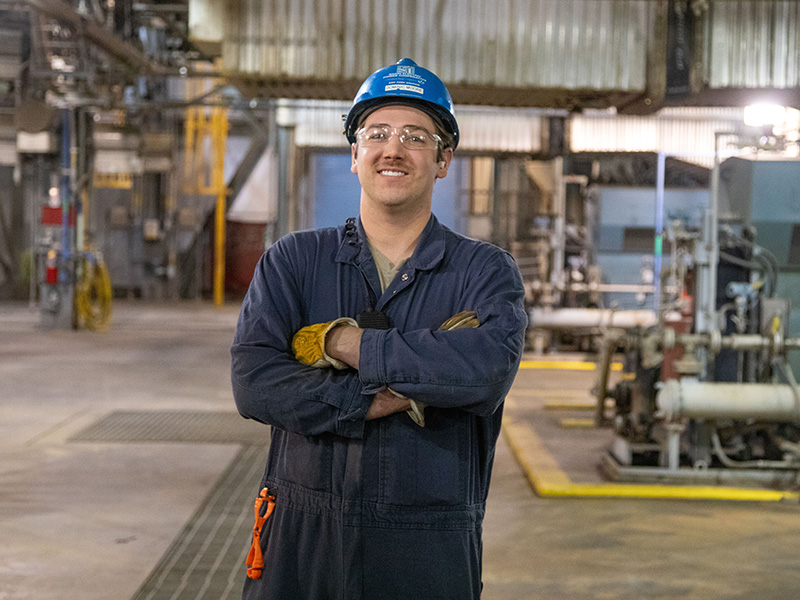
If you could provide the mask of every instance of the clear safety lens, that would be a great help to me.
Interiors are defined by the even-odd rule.
[[[430,132],[423,128],[419,127],[411,127],[393,128],[386,126],[374,126],[360,129],[356,134],[359,141],[363,146],[374,147],[385,145],[390,140],[393,135],[398,135],[400,141],[403,146],[410,150],[418,150],[435,149],[441,140],[439,136]]]

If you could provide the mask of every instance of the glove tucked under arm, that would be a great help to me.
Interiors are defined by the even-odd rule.
[[[445,330],[447,331],[462,328],[475,328],[479,327],[479,322],[475,311],[463,311],[448,319],[440,326],[440,330]],[[424,403],[410,399],[411,404],[410,408],[406,411],[414,422],[423,428],[425,424],[424,410],[426,406]],[[400,397],[405,397],[395,392],[390,389],[391,392]]]
[[[331,366],[337,369],[346,369],[349,365],[328,355],[325,351],[326,335],[337,326],[350,326],[357,327],[356,321],[348,317],[342,317],[332,321],[310,325],[302,328],[295,333],[292,340],[292,349],[297,360],[304,364],[322,368]]]

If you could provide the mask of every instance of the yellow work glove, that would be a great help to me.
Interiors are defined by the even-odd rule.
[[[448,319],[440,326],[440,330],[452,330],[462,328],[477,328],[479,324],[476,312],[474,311],[463,311]]]
[[[453,316],[448,319],[440,326],[440,330],[452,330],[462,328],[475,328],[479,327],[479,322],[475,311],[462,311]],[[410,408],[406,411],[414,422],[423,428],[425,424],[424,410],[426,405],[421,402],[410,399]],[[404,397],[390,389],[389,391],[400,397]]]
[[[353,318],[343,317],[328,322],[314,324],[302,328],[295,333],[292,340],[292,349],[297,360],[304,364],[320,368],[332,366],[337,369],[346,369],[348,365],[328,355],[325,351],[325,341],[327,333],[339,326],[351,326],[358,327],[356,322]]]

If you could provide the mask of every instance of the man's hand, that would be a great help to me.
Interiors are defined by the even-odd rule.
[[[366,416],[366,420],[371,420],[408,410],[410,406],[410,399],[399,396],[387,389],[385,389],[376,394]]]
[[[360,350],[360,344],[363,330],[356,326],[354,327],[338,327],[330,331],[325,340],[325,351],[328,356],[358,370],[359,366]]]
[[[298,361],[304,364],[316,367],[325,367],[332,366],[337,369],[346,369],[349,363],[343,362],[326,352],[326,340],[334,331],[358,327],[356,323],[352,318],[343,317],[332,321],[305,326],[296,332],[292,340],[292,349]]]

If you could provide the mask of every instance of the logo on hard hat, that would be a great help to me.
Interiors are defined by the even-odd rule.
[[[415,66],[397,65],[397,74],[403,76],[415,76]]]

